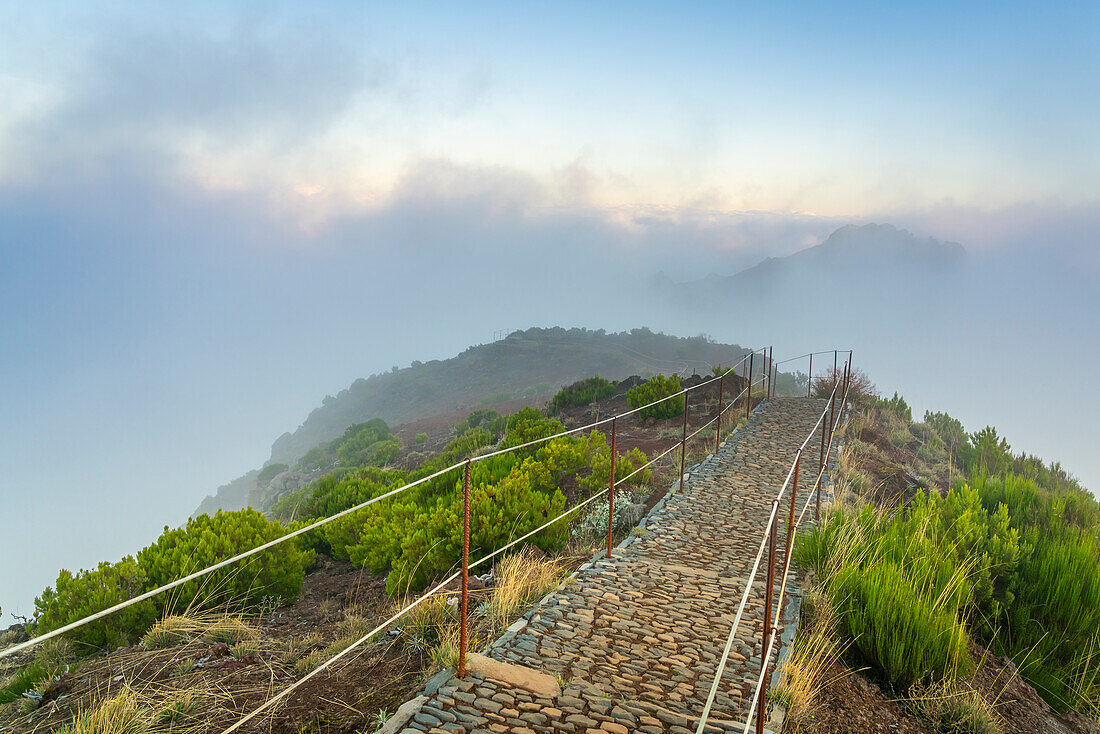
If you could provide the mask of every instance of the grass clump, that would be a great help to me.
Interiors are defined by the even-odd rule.
[[[485,613],[495,628],[505,627],[525,607],[556,588],[564,573],[559,562],[540,556],[528,548],[507,557],[498,564],[496,570],[496,582],[491,596],[485,608]]]
[[[956,609],[921,594],[901,567],[886,560],[865,568],[847,567],[833,579],[831,595],[843,625],[864,657],[899,688],[907,688],[915,682],[927,679],[943,680],[967,672],[970,662],[967,653],[968,636]]]
[[[207,642],[216,643],[223,643],[233,646],[245,641],[251,641],[259,638],[259,632],[257,628],[240,617],[232,615],[225,615],[215,619],[204,627],[200,634],[200,639]]]
[[[205,692],[200,689],[188,689],[176,693],[163,703],[153,716],[154,722],[160,725],[173,725],[195,716],[201,711],[205,702]]]
[[[48,678],[51,674],[50,670],[38,663],[32,663],[0,683],[0,705],[19,700],[22,694],[35,688],[38,683]]]
[[[916,687],[909,693],[909,703],[929,724],[933,730],[947,734],[1000,734],[1002,727],[1000,719],[991,705],[980,692],[969,687],[946,682]]]
[[[846,647],[837,636],[835,630],[836,618],[828,597],[819,588],[807,594],[804,616],[795,643],[787,660],[779,672],[773,695],[787,707],[787,714],[792,730],[796,731],[811,720],[818,707],[817,694],[830,682],[826,677],[832,665],[839,660]]]
[[[124,691],[101,702],[96,707],[78,715],[69,730],[69,734],[144,734],[149,731],[153,723],[153,718],[148,710],[142,706],[136,694],[131,691]]]
[[[204,625],[196,618],[186,615],[169,615],[156,622],[142,637],[141,642],[144,647],[151,650],[167,648],[181,644],[200,634]]]

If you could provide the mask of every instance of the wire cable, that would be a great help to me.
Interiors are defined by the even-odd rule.
[[[293,538],[318,528],[340,518],[448,473],[464,467],[468,460],[464,460],[401,486],[333,515],[322,519],[261,545],[216,563],[107,608],[13,646],[0,650],[0,658],[6,657],[83,626],[128,607],[158,595],[239,561],[262,552]],[[648,404],[615,416],[608,417],[583,426],[567,430],[545,437],[470,458],[472,464],[492,457],[534,446],[557,438],[592,429],[616,419],[628,416],[711,383],[719,376],[714,377]],[[763,350],[756,349],[734,366],[723,372],[721,376],[729,375],[751,355]]]

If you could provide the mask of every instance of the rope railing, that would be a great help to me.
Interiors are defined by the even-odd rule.
[[[468,571],[489,561],[607,495],[610,514],[614,507],[616,455],[615,440],[618,420],[684,395],[684,431],[680,439],[617,482],[625,483],[680,448],[680,488],[684,481],[684,461],[688,443],[716,423],[715,452],[720,445],[723,419],[745,394],[746,417],[751,412],[753,388],[759,385],[766,389],[760,397],[774,395],[778,366],[794,360],[774,361],[768,349],[757,349],[750,352],[736,365],[713,377],[642,406],[580,426],[517,445],[471,457],[268,542],[32,639],[0,651],[0,657],[10,655],[199,578],[412,488],[465,467],[464,496],[465,518],[462,566],[428,591],[390,616],[375,628],[266,701],[221,733],[230,734],[270,709],[313,678],[331,667],[458,578],[461,582],[462,608],[461,621],[463,633],[459,659],[459,676],[464,675],[466,646]],[[469,475],[472,464],[499,455],[528,448],[562,437],[594,429],[611,422],[611,478],[608,486],[523,535],[471,562],[467,557],[468,541]],[[779,504],[794,477],[793,501],[797,494],[797,466],[803,452],[820,426],[824,440],[826,414],[835,407],[835,398],[841,382],[836,380],[827,406],[798,450],[798,456],[773,502],[771,514],[735,617],[699,726],[699,732],[703,731],[748,601],[749,593],[760,569],[765,548],[771,543],[772,553],[769,563],[769,580],[772,576]],[[705,385],[713,385],[717,378],[719,388],[718,407],[715,415],[689,434],[687,430],[689,404],[687,394]],[[747,360],[749,364],[745,387],[723,408],[723,377],[735,373]],[[773,628],[762,663],[761,678],[756,692],[759,696],[768,672],[767,666],[776,636]],[[781,603],[790,569],[790,555],[788,551],[779,598]],[[756,352],[763,352],[759,379],[753,379]],[[614,526],[609,516],[608,531],[608,553],[610,557]],[[826,465],[823,461],[814,487],[819,490]],[[828,446],[832,448],[832,434],[837,424],[830,421]],[[846,380],[841,412],[848,396]],[[768,607],[770,611],[772,586],[769,582]],[[808,506],[808,500],[799,518],[800,524]],[[788,527],[788,545],[793,536]]]
[[[613,487],[609,485],[583,501],[576,504],[545,523],[475,561],[465,564],[463,568],[453,573],[426,593],[412,602],[346,648],[320,664],[307,675],[285,688],[229,727],[220,734],[230,734],[275,705],[317,675],[330,667],[353,650],[385,629],[427,599],[461,576],[465,577],[470,570],[483,564],[575,513],[579,510],[613,491]],[[703,430],[719,420],[748,390],[747,385],[731,402],[728,407],[684,439],[674,443],[665,450],[618,481],[624,483],[655,464],[678,448],[684,449],[687,441],[691,440]],[[464,665],[465,649],[460,649],[459,654],[460,665]],[[463,598],[469,592],[463,583]],[[466,621],[464,614],[461,623],[465,631]],[[614,531],[609,524],[609,535]],[[473,462],[469,459],[466,466]]]
[[[745,355],[740,362],[718,375],[642,406],[580,426],[520,444],[471,457],[408,483],[332,515],[292,531],[261,545],[220,561],[109,607],[0,651],[0,658],[9,656],[113,614],[128,607],[154,597],[269,549],[341,518],[466,466],[497,456],[535,446],[555,439],[590,430],[676,398],[732,374],[748,360],[751,366],[753,356],[759,352],[766,352],[767,348],[757,348]],[[753,385],[752,376],[748,375],[750,389]]]
[[[753,715],[759,701],[761,707],[757,719],[757,733],[763,732],[763,720],[766,697],[765,685],[770,674],[771,656],[779,629],[777,624],[765,630],[768,640],[765,653],[761,658],[761,671],[746,720],[743,734],[748,734],[751,727]],[[788,524],[787,551],[784,561],[783,575],[776,603],[777,614],[781,612],[791,565],[791,552],[793,548],[793,541],[797,534],[798,523]],[[845,390],[840,404],[844,406],[848,398],[850,361],[846,366]],[[843,406],[830,429],[830,451],[831,449],[833,432],[843,421]],[[799,523],[809,505],[808,499],[799,518]],[[771,593],[769,588],[769,607]],[[794,506],[792,500],[792,516]],[[817,480],[820,481],[821,471]]]
[[[729,653],[735,640],[742,616],[747,604],[750,592],[755,582],[764,550],[776,529],[776,522],[779,504],[795,473],[798,460],[792,465],[772,504],[773,508],[766,527],[762,535],[758,554],[746,582],[734,621],[716,671],[696,732],[702,734],[728,661]],[[827,405],[798,450],[799,457],[820,426],[824,431],[823,422],[828,412]]]

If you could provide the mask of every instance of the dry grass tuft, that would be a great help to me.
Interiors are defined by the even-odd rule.
[[[239,616],[225,615],[214,620],[204,627],[200,635],[201,640],[215,643],[222,642],[232,646],[244,641],[256,640],[259,636],[259,631],[255,625],[251,624]]]
[[[826,593],[818,587],[806,595],[806,616],[790,655],[778,673],[779,677],[775,691],[777,699],[784,702],[788,708],[787,719],[790,731],[799,731],[810,722],[818,706],[817,695],[832,679],[827,678],[828,671],[840,658],[846,646],[842,644],[836,633],[836,617]]]
[[[46,641],[40,644],[35,654],[34,662],[50,670],[59,670],[76,661],[76,656],[73,643],[69,639],[58,637]]]
[[[1002,723],[992,706],[979,691],[965,685],[945,681],[913,689],[909,694],[909,702],[929,723],[935,730],[955,734],[1001,734]]]
[[[142,636],[141,643],[147,649],[153,650],[176,646],[186,642],[200,634],[204,627],[203,620],[189,615],[169,615],[158,621]]]
[[[537,600],[557,587],[563,576],[563,568],[559,561],[540,557],[528,548],[504,559],[496,566],[496,581],[492,595],[485,606],[485,615],[496,628],[503,628],[527,605]]]
[[[149,711],[141,705],[139,697],[132,691],[126,690],[101,702],[93,708],[79,714],[72,724],[70,734],[144,734],[150,730],[153,721]]]

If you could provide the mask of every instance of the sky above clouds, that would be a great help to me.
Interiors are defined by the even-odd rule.
[[[96,177],[129,165],[212,191],[262,191],[303,225],[334,212],[380,203],[422,161],[445,160],[458,166],[510,168],[539,180],[550,203],[781,211],[850,216],[950,202],[991,209],[1027,201],[1092,202],[1097,196],[1098,145],[1094,122],[1100,109],[1095,6],[929,3],[902,10],[873,3],[815,4],[557,4],[535,8],[510,3],[465,5],[318,3],[299,5],[201,3],[185,6],[158,4],[8,4],[0,42],[2,176],[6,183]]]
[[[628,330],[647,318],[621,304],[657,271],[681,281],[740,269],[815,244],[846,222],[885,221],[986,254],[1010,253],[1014,263],[1041,263],[1095,293],[1100,282],[1100,127],[1100,9],[1093,3],[922,3],[903,10],[887,3],[227,3],[19,3],[0,0],[0,426],[0,558],[23,571],[0,576],[0,607],[20,612],[61,567],[86,566],[138,550],[166,524],[179,524],[207,492],[265,461],[272,439],[297,425],[324,395],[392,365],[449,356],[503,328],[558,325]],[[1084,325],[1095,300],[1083,299],[1059,325],[1073,357],[1096,353]],[[1073,442],[1070,456],[1050,454],[1098,485],[1100,468]],[[998,414],[1011,438],[1034,429],[1033,420]],[[758,338],[733,324],[717,338],[748,343]],[[688,336],[704,330],[693,322],[660,325]],[[608,288],[625,294],[609,308]]]

